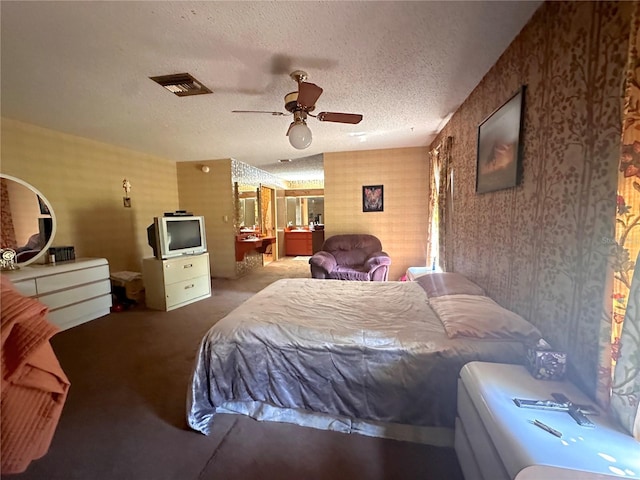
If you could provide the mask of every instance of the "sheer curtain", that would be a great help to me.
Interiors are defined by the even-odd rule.
[[[429,152],[430,164],[430,170],[431,176],[430,181],[429,200],[428,243],[427,266],[434,268],[438,259],[439,243],[439,193],[440,171],[441,166],[437,152],[437,150],[433,150]]]
[[[611,309],[610,314],[603,323],[600,350],[600,362],[598,399],[601,404],[609,404],[611,412],[636,439],[640,439],[640,417],[638,409],[640,402],[640,268],[636,268],[640,259],[640,80],[639,60],[640,40],[638,32],[640,23],[639,3],[635,2],[630,36],[627,75],[625,85],[622,126],[622,144],[618,178],[618,192],[616,200],[616,227],[612,266],[610,273],[612,287],[610,291]]]
[[[634,274],[626,305],[626,311],[619,339],[611,391],[611,409],[614,415],[620,422],[636,439],[640,440],[640,416],[638,411],[640,396],[640,274]],[[640,254],[636,259],[636,266],[640,260]],[[635,271],[640,273],[640,268]]]
[[[445,137],[440,142],[429,154],[431,163],[431,180],[429,210],[430,208],[429,228],[429,252],[428,259],[437,270],[448,271],[451,261],[451,252],[448,247],[447,236],[450,232],[452,203],[452,186],[451,153],[452,137]]]

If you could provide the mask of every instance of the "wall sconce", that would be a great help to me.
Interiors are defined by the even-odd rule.
[[[129,195],[129,194],[131,190],[131,184],[125,177],[123,180],[122,187],[125,193],[125,195],[123,198],[123,204],[125,208],[131,208],[131,199]]]
[[[201,167],[201,171],[206,174],[210,172],[210,167],[206,165],[204,165]]]

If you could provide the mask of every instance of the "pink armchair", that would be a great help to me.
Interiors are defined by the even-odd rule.
[[[392,260],[382,249],[381,243],[376,236],[365,234],[345,234],[332,236],[325,241],[321,249],[309,259],[312,278],[360,281],[386,281],[388,277],[388,270]]]

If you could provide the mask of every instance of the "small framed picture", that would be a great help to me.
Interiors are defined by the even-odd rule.
[[[383,198],[383,185],[372,185],[368,186],[362,186],[362,192],[363,212],[382,212],[384,207]]]
[[[123,206],[126,208],[131,208],[131,198],[129,197],[123,197]]]

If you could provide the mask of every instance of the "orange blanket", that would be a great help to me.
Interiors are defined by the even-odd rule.
[[[24,472],[31,461],[43,456],[48,450],[65,402],[70,384],[59,363],[48,340],[59,330],[46,319],[47,307],[34,299],[26,297],[16,291],[10,281],[0,274],[0,295],[1,321],[0,328],[1,348],[0,352],[1,380],[0,407],[1,474]]]

